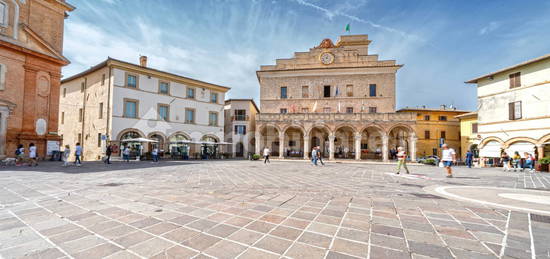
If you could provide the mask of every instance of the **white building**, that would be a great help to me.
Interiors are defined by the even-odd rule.
[[[231,152],[233,157],[247,157],[248,153],[254,153],[256,144],[255,133],[256,124],[255,122],[256,114],[260,112],[255,102],[251,99],[230,99],[225,101],[225,137],[226,141],[231,142]]]
[[[224,97],[229,88],[181,76],[147,67],[147,57],[141,56],[139,65],[110,58],[87,70],[61,81],[59,132],[63,138],[63,144],[69,144],[74,150],[74,145],[78,142],[82,143],[85,160],[99,159],[104,153],[107,140],[116,146],[115,155],[119,154],[119,147],[127,144],[121,140],[132,138],[150,138],[159,142],[146,144],[128,143],[138,149],[142,147],[144,152],[148,152],[152,146],[158,144],[159,149],[176,157],[190,156],[195,157],[204,152],[220,152],[220,146],[216,143],[224,142],[223,119]],[[202,146],[201,142],[212,144]]]
[[[523,152],[537,153],[538,157],[550,156],[550,55],[546,55],[470,80],[465,83],[476,83],[478,92],[478,133],[480,157],[499,157],[502,149],[511,155],[517,151],[523,156]]]

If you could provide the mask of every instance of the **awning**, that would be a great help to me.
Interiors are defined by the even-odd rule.
[[[535,149],[535,145],[531,143],[527,142],[517,142],[512,144],[511,144],[506,151],[510,156],[516,152],[518,152],[523,158],[523,154],[526,152],[532,154],[534,153]]]
[[[489,141],[484,147],[479,150],[479,156],[482,157],[500,157],[501,155],[501,145],[499,142],[495,141]]]
[[[177,141],[171,141],[170,144],[188,144],[193,143],[192,141],[188,140],[179,140]]]
[[[159,141],[145,138],[129,138],[131,139],[125,139],[120,141],[123,142],[143,142],[152,143],[156,143]]]

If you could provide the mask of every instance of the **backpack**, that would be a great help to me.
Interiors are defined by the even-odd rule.
[[[15,155],[17,156],[21,154],[19,147],[17,150],[16,148]]]

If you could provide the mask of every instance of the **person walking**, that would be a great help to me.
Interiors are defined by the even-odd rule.
[[[442,147],[442,161],[447,172],[447,178],[451,178],[453,177],[451,168],[454,162],[455,163],[456,161],[456,153],[454,149],[453,148],[449,148],[447,144],[443,144]]]
[[[317,153],[317,158],[318,162],[320,162],[323,167],[325,165],[322,159],[322,153],[320,147],[321,146],[317,146],[317,150],[316,155]]]
[[[317,147],[313,147],[311,154],[311,159],[312,165],[317,166],[318,158],[317,156],[318,152]]]
[[[514,172],[516,172],[520,166],[521,158],[521,156],[520,156],[518,151],[515,151],[514,153],[514,157],[513,155],[512,160],[513,158],[512,163],[514,170]]]
[[[270,155],[270,151],[268,147],[265,147],[263,151],[264,160],[264,164],[269,163],[270,163],[269,157]]]
[[[465,157],[465,162],[469,169],[470,168],[472,167],[473,157],[473,153],[469,150],[468,150]]]
[[[19,144],[15,152],[16,158],[16,166],[21,166],[24,162],[24,146],[21,144]]]
[[[29,157],[30,161],[29,166],[36,166],[38,165],[37,160],[37,151],[36,147],[34,143],[30,143],[29,146]]]
[[[406,161],[407,155],[403,147],[401,147],[401,146],[397,148],[397,152],[396,156],[398,161],[397,166],[397,170],[396,174],[400,174],[401,167],[403,167],[406,171],[407,174],[411,174],[410,173],[407,166],[406,165]]]
[[[511,171],[510,166],[510,161],[511,159],[509,155],[505,152],[503,152],[501,156],[501,158],[503,166],[503,171],[506,172]]]
[[[75,153],[75,165],[77,166],[81,166],[81,162],[82,148],[79,142],[77,144],[76,142]]]
[[[111,144],[108,144],[106,148],[106,156],[104,162],[106,164],[111,164],[110,159],[111,159],[112,151],[113,148],[112,148]]]
[[[63,156],[62,158],[64,162],[63,165],[65,167],[69,165],[69,158],[70,154],[71,150],[70,152],[70,147],[69,145],[65,145],[65,150],[64,148]]]
[[[127,147],[124,147],[123,152],[123,160],[127,162],[129,162],[130,156],[130,151],[131,151],[129,146],[125,146]]]
[[[153,149],[151,153],[152,155],[153,162],[158,162],[158,149],[155,145],[155,147],[153,147]]]

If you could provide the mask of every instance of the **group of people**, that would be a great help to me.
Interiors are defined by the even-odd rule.
[[[502,153],[501,158],[502,163],[504,172],[509,171],[513,170],[515,172],[518,170],[523,171],[528,168],[532,173],[534,171],[534,167],[536,159],[533,155],[527,152],[524,152],[524,156],[523,159],[518,151],[515,151],[513,156],[511,157],[505,152]]]
[[[82,162],[81,163],[82,152],[82,148],[80,144],[81,143],[76,143],[74,156],[75,154],[75,159],[74,164],[77,166],[81,166]],[[62,154],[62,156],[63,166],[67,166],[70,164],[69,159],[71,152],[70,147],[69,145],[65,145],[65,148]]]
[[[34,143],[30,143],[29,145],[28,160],[28,166],[37,166],[38,164],[37,149]],[[26,158],[25,153],[25,149],[23,144],[19,144],[16,150],[15,151],[16,162],[16,166],[20,166],[24,164],[27,159]]]

